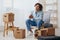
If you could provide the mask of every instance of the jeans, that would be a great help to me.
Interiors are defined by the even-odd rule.
[[[28,19],[26,22],[27,29],[30,31],[31,30],[31,26],[37,26],[38,28],[39,30],[40,28],[44,22],[41,20],[37,23],[36,21],[31,21],[33,20]]]

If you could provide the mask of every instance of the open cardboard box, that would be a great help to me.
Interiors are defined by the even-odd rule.
[[[55,28],[42,28],[44,29],[37,30],[35,31],[35,35],[38,35],[34,37],[43,36],[55,36]]]

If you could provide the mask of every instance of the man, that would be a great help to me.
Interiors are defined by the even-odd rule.
[[[44,22],[43,21],[43,7],[40,3],[36,3],[34,7],[35,7],[35,10],[31,12],[31,16],[30,14],[28,21],[27,19],[26,24],[28,31],[30,31],[32,33],[34,32],[31,30],[31,26],[37,26],[39,30],[40,28]]]

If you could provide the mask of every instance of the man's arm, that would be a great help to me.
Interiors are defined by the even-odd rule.
[[[31,11],[31,14],[29,16],[30,19],[33,18],[33,11]]]

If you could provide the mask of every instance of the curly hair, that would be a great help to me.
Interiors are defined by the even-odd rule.
[[[43,8],[42,4],[38,3],[37,3],[33,6],[39,5],[40,11],[44,10],[43,9]]]

